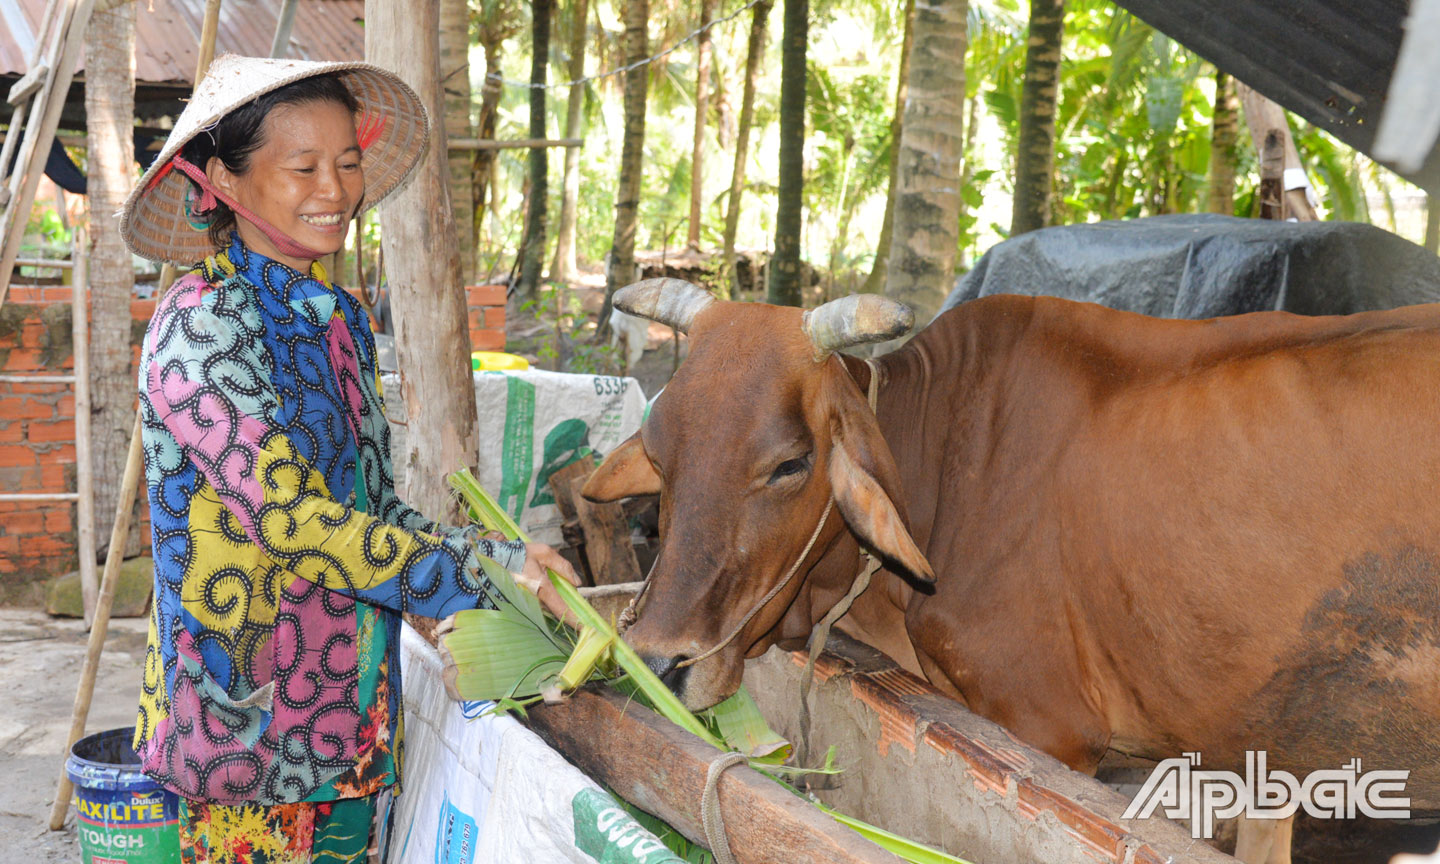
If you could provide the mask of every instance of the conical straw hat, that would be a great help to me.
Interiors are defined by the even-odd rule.
[[[361,161],[365,180],[364,207],[375,206],[402,183],[414,169],[428,144],[429,122],[425,108],[413,90],[394,74],[371,64],[359,62],[319,62],[224,55],[215,59],[191,100],[178,119],[161,152],[131,192],[120,211],[120,232],[130,250],[145,258],[188,266],[214,252],[205,218],[190,215],[191,200],[195,197],[195,185],[170,162],[192,138],[217,124],[225,115],[266,93],[310,76],[336,73],[361,105],[359,125],[380,130],[364,152]]]

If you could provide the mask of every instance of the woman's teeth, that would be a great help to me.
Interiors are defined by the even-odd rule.
[[[300,219],[308,224],[319,226],[334,226],[340,224],[343,215],[339,213],[324,215],[301,215]]]

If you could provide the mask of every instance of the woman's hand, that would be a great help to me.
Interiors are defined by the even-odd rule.
[[[579,585],[578,577],[571,564],[554,548],[542,543],[527,543],[526,548],[526,557],[523,570],[515,575],[517,582],[538,596],[543,605],[551,614],[578,629],[579,623],[573,613],[556,592],[546,573],[547,568],[554,570],[574,584]]]

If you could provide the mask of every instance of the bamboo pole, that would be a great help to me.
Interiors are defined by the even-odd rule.
[[[62,760],[67,757],[72,746],[84,733],[92,698],[99,659],[107,633],[111,607],[129,532],[132,511],[143,465],[142,419],[138,410],[134,423],[104,570],[96,606],[95,620],[90,632],[86,656],[72,711],[71,726]],[[213,59],[221,0],[207,0],[194,84],[198,88]],[[52,831],[63,829],[73,789],[63,762],[49,826]],[[176,277],[175,267],[167,263],[161,269],[158,296],[161,300]]]
[[[115,591],[118,580],[143,461],[143,446],[141,442],[141,418],[137,412],[125,471],[116,510],[105,568],[98,595],[81,677],[72,711],[71,724],[65,750],[67,755],[71,747],[83,736],[90,707],[101,654],[106,636]],[[72,791],[72,785],[62,761],[61,775],[51,813],[50,830],[63,829]]]
[[[73,79],[95,0],[68,0],[69,4],[62,12],[61,27],[55,33],[59,48],[50,55],[56,58],[56,67],[50,70],[31,113],[20,148],[16,169],[20,176],[9,188],[13,194],[0,221],[0,277],[0,305],[2,305],[10,283],[28,215],[36,193],[50,143],[56,133],[67,93]]]
[[[569,148],[583,146],[583,139],[539,139],[535,138],[525,139],[502,140],[467,138],[449,138],[446,147],[450,150],[492,150],[561,147]]]
[[[279,58],[283,57],[289,45],[296,11],[298,4],[298,0],[282,0],[282,5],[269,54],[270,58]]]
[[[88,284],[89,244],[88,232],[82,225],[74,231],[72,291],[72,320],[74,368],[75,434],[77,471],[77,506],[79,567],[84,618],[87,627],[93,627],[99,590],[96,569],[93,456],[91,446],[91,408],[89,362]]]

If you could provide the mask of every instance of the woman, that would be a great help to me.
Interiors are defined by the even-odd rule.
[[[377,204],[405,178],[422,154],[429,124],[416,95],[394,75],[368,64],[279,61],[225,56],[216,60],[158,156],[122,209],[121,233],[136,255],[198,265],[177,281],[155,311],[144,342],[139,379],[156,576],[155,598],[135,745],[145,771],[182,797],[180,828],[183,860],[256,864],[363,860],[377,796],[400,782],[399,612],[437,617],[491,603],[497,595],[479,570],[479,554],[499,561],[559,611],[543,567],[574,577],[567,563],[551,548],[485,539],[473,528],[446,528],[405,505],[394,492],[371,328],[364,309],[330,283],[318,259],[341,249],[347,226],[360,207]]]

